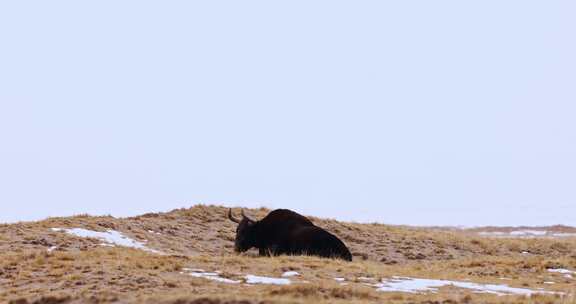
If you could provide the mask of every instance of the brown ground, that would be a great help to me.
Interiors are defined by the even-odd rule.
[[[507,239],[479,237],[476,232],[497,230],[466,230],[346,223],[331,220],[312,218],[315,223],[337,235],[350,247],[355,259],[353,263],[309,257],[287,257],[259,258],[253,251],[243,255],[233,254],[234,224],[225,219],[226,208],[213,206],[195,206],[191,208],[129,218],[78,216],[66,218],[52,218],[38,222],[0,225],[0,303],[278,303],[434,303],[576,303],[575,292],[576,280],[548,272],[547,268],[576,269],[576,238],[554,238]],[[465,280],[482,283],[508,284],[512,286],[563,292],[567,295],[539,295],[531,297],[476,294],[464,289],[444,288],[437,294],[382,293],[360,281],[358,277],[387,278],[395,275],[422,278]],[[210,271],[223,271],[222,277],[239,280],[246,274],[279,277],[284,271],[295,270],[301,273],[291,286],[224,284],[182,274],[184,268],[200,268]],[[147,241],[146,246],[167,253],[160,255],[123,247],[104,247],[99,240],[76,237],[49,229],[56,228],[83,228],[100,231],[112,229],[138,240]],[[269,209],[247,210],[255,218],[264,217]],[[345,277],[350,284],[342,287],[334,277]],[[562,227],[561,232],[572,232],[571,227]],[[58,248],[50,253],[47,249],[54,246]]]

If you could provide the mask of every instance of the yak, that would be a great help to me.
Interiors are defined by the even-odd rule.
[[[235,247],[235,251],[238,253],[244,252],[252,248],[259,248],[259,256],[294,255],[311,255],[330,258],[337,258],[352,262],[352,255],[344,243],[337,237],[325,230],[315,225],[307,218],[293,211],[285,209],[278,209],[271,212],[259,222],[251,219],[242,212],[242,219],[240,220],[234,217],[232,213],[232,208],[228,210],[228,218],[232,221],[238,224],[236,232]]]

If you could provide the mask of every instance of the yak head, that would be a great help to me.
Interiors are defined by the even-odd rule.
[[[236,232],[235,247],[235,251],[239,253],[244,252],[255,246],[254,231],[254,226],[256,222],[245,215],[242,209],[242,219],[240,220],[234,217],[232,213],[232,209],[229,209],[228,214],[228,218],[232,221],[238,224]]]

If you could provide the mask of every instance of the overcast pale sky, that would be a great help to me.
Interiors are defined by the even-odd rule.
[[[123,216],[190,206],[196,203],[290,208],[307,214],[348,220],[423,225],[515,225],[576,224],[576,1],[562,1],[148,1],[2,1],[0,5],[0,222],[36,219],[52,216],[85,213]]]

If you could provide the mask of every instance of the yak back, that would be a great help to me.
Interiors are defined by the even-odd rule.
[[[256,242],[256,247],[263,248],[272,245],[279,245],[276,243],[285,241],[296,228],[306,226],[315,226],[308,218],[290,210],[284,209],[278,209],[271,212],[264,218],[256,223],[256,229],[257,233]]]
[[[352,261],[352,256],[349,250],[343,242],[339,238],[327,231],[317,226],[303,226],[295,229],[291,234],[289,241],[286,245],[288,253],[299,255],[301,254],[318,256],[330,258],[339,258],[348,261]]]

